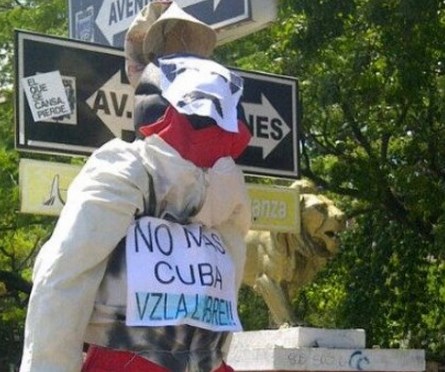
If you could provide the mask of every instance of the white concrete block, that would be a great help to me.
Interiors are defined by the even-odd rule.
[[[293,327],[274,330],[247,331],[234,334],[232,344],[236,347],[240,347],[248,345],[253,348],[260,347],[270,347],[277,346],[287,348],[312,347],[337,348],[365,348],[365,331],[362,329],[330,329],[306,327]]]
[[[339,349],[317,348],[287,348],[274,346],[260,347],[251,347],[247,343],[244,347],[230,348],[227,361],[237,372],[286,371],[357,371],[402,372],[418,372],[425,371],[425,352],[421,350],[381,349]]]

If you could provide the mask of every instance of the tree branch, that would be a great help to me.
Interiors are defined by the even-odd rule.
[[[350,125],[353,133],[355,137],[358,142],[365,150],[370,158],[374,158],[371,145],[361,131],[357,123],[350,107],[344,100],[342,103],[341,101],[341,106],[344,113],[345,117]]]
[[[17,291],[29,294],[31,293],[32,283],[26,280],[19,275],[13,272],[6,271],[0,270],[0,281],[4,283],[8,291]]]

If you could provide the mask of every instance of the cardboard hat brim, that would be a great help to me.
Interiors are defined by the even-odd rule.
[[[217,40],[216,32],[211,27],[197,19],[183,10],[174,2],[163,12],[147,31],[143,43],[143,54],[146,64],[155,58],[164,54],[164,48],[167,44],[171,44],[169,38],[177,38],[179,33],[171,32],[175,27],[180,27],[180,40],[176,42],[180,45],[180,50],[169,50],[170,53],[179,51],[193,54],[204,57],[209,57],[212,53],[215,47]]]
[[[168,32],[179,26],[183,32],[177,52],[185,52],[194,54],[204,57],[209,57],[212,53],[216,45],[216,32],[209,26],[182,10],[175,2],[169,1],[152,1],[143,8],[134,19],[127,32],[125,38],[124,46],[126,62],[126,69],[127,75],[132,86],[136,86],[139,80],[140,76],[146,65],[152,61],[155,57],[163,54],[165,45],[170,42],[169,37],[171,38],[179,32]],[[170,54],[175,51],[170,49]],[[187,47],[184,51],[184,45]]]

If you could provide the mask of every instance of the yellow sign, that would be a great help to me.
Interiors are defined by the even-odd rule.
[[[66,200],[66,195],[68,187],[75,176],[79,173],[81,166],[75,165],[42,161],[26,159],[22,159],[19,167],[21,200],[21,212],[28,213],[58,216]],[[257,184],[248,184],[247,187],[251,201],[252,215],[252,229],[299,233],[300,228],[299,190],[283,187],[261,185]]]
[[[68,187],[71,182],[81,169],[81,166],[59,163],[25,159],[20,160],[19,172],[21,201],[21,212],[26,213],[50,215],[58,216],[62,208],[66,201],[66,195]]]
[[[252,215],[252,229],[257,230],[263,230],[287,232],[293,232],[298,233],[300,230],[299,190],[284,187],[250,184],[247,186],[251,201]]]

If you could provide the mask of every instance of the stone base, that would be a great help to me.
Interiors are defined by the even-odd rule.
[[[364,330],[331,330],[301,327],[286,329],[235,333],[228,354],[227,361],[237,372],[284,371],[317,371],[321,372],[346,371],[401,372],[425,372],[425,352],[421,350],[381,349],[364,349]]]
[[[246,332],[235,333],[231,344],[236,348],[242,347],[248,345],[252,348],[264,348],[274,346],[278,346],[286,348],[314,347],[329,348],[365,348],[366,340],[365,330],[361,329],[327,329],[308,327],[293,327],[274,330],[246,331]]]

